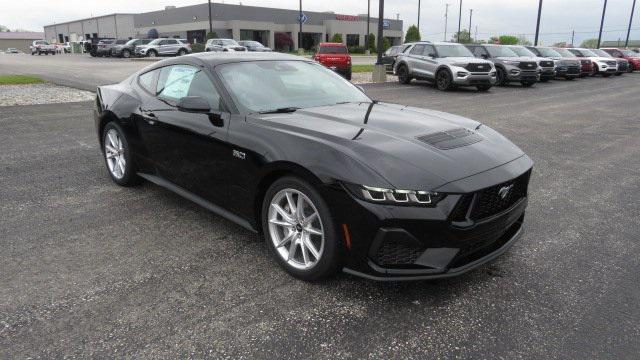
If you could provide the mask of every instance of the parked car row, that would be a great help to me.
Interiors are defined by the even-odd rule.
[[[519,83],[524,87],[530,87],[537,83],[559,78],[570,80],[580,77],[600,75],[607,77],[633,71],[640,68],[640,54],[628,50],[612,49],[555,48],[512,45],[472,44],[463,45],[455,43],[422,41],[393,47],[388,50],[383,58],[387,71],[396,74],[400,83],[407,84],[414,79],[429,81],[435,84],[437,88],[444,91],[459,87],[475,87],[480,91],[488,91],[493,85],[504,86],[510,83]]]

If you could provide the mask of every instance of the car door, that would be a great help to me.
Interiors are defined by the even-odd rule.
[[[412,73],[420,75],[424,75],[425,73],[422,62],[423,62],[424,44],[417,44],[410,50],[406,60],[409,62],[409,66],[412,71]]]
[[[425,45],[423,53],[423,59],[422,64],[425,75],[433,80],[438,67],[438,63],[436,59],[437,55],[435,47],[432,45]]]
[[[164,40],[162,47],[162,54],[166,55],[170,55],[176,53],[177,51],[177,40],[173,39],[166,39],[168,40]]]
[[[173,65],[164,67],[159,70],[155,96],[151,96],[141,109],[143,119],[139,127],[141,135],[150,158],[160,176],[176,185],[220,206],[224,206],[228,187],[227,182],[227,167],[231,157],[231,151],[226,141],[230,114],[226,110],[217,88],[204,68],[191,65]],[[187,96],[198,96],[207,100],[212,110],[206,112],[195,112],[183,111],[177,107],[178,101]]]

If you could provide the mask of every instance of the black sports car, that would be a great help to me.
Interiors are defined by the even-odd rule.
[[[119,185],[130,186],[144,179],[165,187],[250,230],[262,233],[277,262],[294,277],[310,281],[324,278],[339,270],[375,280],[427,279],[457,275],[489,261],[506,251],[522,233],[532,161],[516,146],[489,127],[472,120],[440,112],[373,101],[351,83],[311,60],[289,55],[258,53],[204,53],[169,59],[152,64],[119,84],[98,87],[94,120],[110,177]]]

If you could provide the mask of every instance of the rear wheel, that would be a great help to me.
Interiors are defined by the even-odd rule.
[[[135,165],[132,159],[133,158],[129,143],[122,128],[116,122],[111,122],[104,126],[102,138],[103,142],[103,152],[108,172],[113,181],[119,185],[124,186],[132,186],[137,184],[140,180],[136,173]]]
[[[177,55],[180,56],[182,56],[186,54],[186,51],[183,49],[181,49],[179,50]]]
[[[444,91],[448,91],[454,88],[453,80],[451,74],[448,70],[443,69],[443,70],[438,71],[436,75],[436,85],[439,90]]]
[[[328,206],[314,187],[304,180],[294,177],[285,177],[274,182],[267,191],[263,202],[261,215],[263,231],[268,248],[281,267],[291,275],[305,281],[315,281],[324,279],[336,273],[340,262],[340,242]]]
[[[153,58],[157,57],[157,52],[154,50],[150,50],[147,52],[147,56],[151,58]]]
[[[125,58],[129,58],[131,57],[131,53],[130,51],[125,49],[125,50],[122,51],[122,57]]]
[[[400,65],[397,71],[398,75],[398,79],[401,84],[408,84],[411,82],[412,78],[410,77],[408,69],[406,65]]]

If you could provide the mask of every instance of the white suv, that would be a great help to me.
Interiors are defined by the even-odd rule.
[[[242,46],[232,39],[210,39],[206,42],[205,51],[208,52],[229,52],[238,51],[245,52],[249,50],[246,47]]]
[[[568,48],[569,51],[576,55],[576,57],[585,58],[591,59],[594,65],[593,73],[592,75],[600,74],[604,77],[608,77],[617,73],[618,71],[618,63],[616,59],[604,57],[600,56],[588,49],[584,48]]]
[[[488,91],[496,82],[496,69],[491,61],[477,58],[464,46],[460,44],[443,42],[419,42],[409,44],[402,53],[398,55],[395,65],[394,71],[398,76],[400,83],[407,84],[413,79],[419,79],[434,82],[439,90],[445,91],[461,86],[474,86],[480,91]]]

